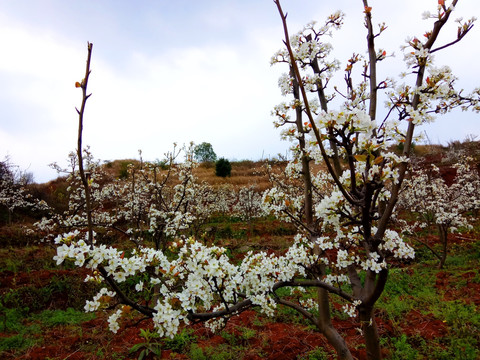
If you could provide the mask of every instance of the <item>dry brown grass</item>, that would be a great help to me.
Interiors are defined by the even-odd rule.
[[[418,145],[414,147],[414,155],[418,156],[419,157],[423,157],[434,154],[440,154],[444,151],[441,145],[432,145],[429,144],[425,145]]]
[[[117,160],[106,162],[103,166],[104,170],[110,175],[115,178],[121,177],[122,173],[122,172],[127,170],[127,166],[130,164],[134,165],[138,167],[140,166],[140,161],[135,159],[120,159],[122,160]]]
[[[236,189],[253,185],[259,191],[263,191],[269,189],[272,185],[269,179],[266,168],[268,161],[253,161],[243,160],[245,161],[231,162],[232,167],[231,176],[225,178],[219,177],[215,175],[215,165],[206,163],[200,165],[194,170],[194,174],[197,178],[199,182],[205,182],[216,188],[226,185],[232,186]],[[275,162],[272,166],[272,171],[276,173],[281,173],[285,168],[288,162]],[[313,174],[321,170],[327,170],[325,165],[312,165]]]
[[[259,190],[263,191],[271,186],[265,169],[266,163],[265,161],[259,161],[255,162],[251,161],[241,161],[237,162],[231,162],[232,168],[230,177],[223,178],[215,175],[215,164],[201,164],[194,170],[194,174],[197,178],[199,182],[205,182],[214,187],[219,187],[225,185],[229,185],[238,188],[253,185]]]
[[[231,186],[236,189],[243,187],[254,185],[258,191],[263,191],[271,187],[271,184],[266,170],[267,160],[258,161],[244,160],[242,161],[231,161],[232,167],[231,176],[224,178],[215,175],[215,163],[202,163],[194,169],[194,174],[198,181],[207,183],[215,188],[218,188],[226,185]],[[436,158],[439,163],[449,150],[462,150],[467,154],[473,157],[478,164],[480,161],[480,141],[465,141],[452,143],[447,147],[433,144],[425,145],[415,145],[413,157],[425,159],[431,162],[435,162]],[[140,161],[132,159],[124,159],[109,162],[104,164],[104,168],[112,177],[119,178],[126,168],[126,164],[133,164],[140,167]],[[287,164],[287,162],[278,162],[272,165],[274,172],[281,172]],[[321,165],[312,165],[312,172],[325,171],[327,167],[322,163]],[[399,152],[399,149],[393,147],[394,150]]]
[[[263,191],[271,186],[266,171],[266,161],[255,161],[245,160],[241,161],[231,162],[232,167],[231,176],[224,178],[216,176],[215,171],[215,163],[200,163],[194,170],[194,174],[198,182],[205,182],[216,188],[227,185],[237,188],[254,185],[258,191]],[[132,164],[138,168],[140,165],[140,161],[132,159],[123,159],[109,162],[103,165],[105,171],[114,178],[119,178],[126,169],[127,164]],[[285,167],[286,163],[279,163],[273,166],[278,172]]]

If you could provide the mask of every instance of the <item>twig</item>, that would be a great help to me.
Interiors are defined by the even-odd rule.
[[[88,53],[86,67],[85,76],[81,83],[76,83],[76,87],[81,87],[82,91],[82,101],[80,110],[76,109],[79,117],[78,128],[78,140],[77,153],[79,164],[79,169],[80,175],[85,191],[86,208],[88,227],[88,241],[89,245],[93,246],[93,230],[92,217],[91,198],[89,184],[88,180],[83,167],[83,155],[82,142],[83,120],[86,103],[91,94],[87,94],[87,88],[89,76],[91,72],[90,66],[93,44],[89,42],[87,44]]]

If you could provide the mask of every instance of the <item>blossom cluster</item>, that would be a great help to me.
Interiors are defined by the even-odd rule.
[[[227,185],[215,188],[208,184],[198,182],[193,172],[197,164],[191,158],[192,147],[167,152],[165,161],[155,163],[147,163],[142,160],[128,165],[126,176],[114,178],[101,166],[99,161],[94,159],[89,149],[84,150],[85,169],[89,177],[90,198],[92,205],[92,223],[103,231],[96,231],[106,237],[117,236],[119,231],[135,243],[141,243],[145,240],[152,240],[157,248],[165,248],[169,241],[179,236],[193,234],[198,237],[202,237],[202,227],[208,220],[212,214],[219,213],[237,216],[247,219],[263,216],[261,205],[261,193],[252,187],[235,188]],[[61,169],[55,165],[58,171],[69,172],[67,193],[69,202],[68,209],[62,214],[53,213],[35,224],[38,229],[49,234],[53,241],[53,234],[59,233],[59,229],[83,229],[86,225],[85,191],[77,167],[78,160],[75,153],[70,153],[71,169]],[[179,163],[175,162],[182,150],[185,154],[185,161]]]
[[[49,207],[44,200],[35,199],[27,190],[26,185],[22,179],[22,174],[14,169],[15,168],[9,161],[8,156],[5,160],[0,162],[0,206],[6,208],[10,217],[15,209],[30,209],[36,211],[48,211]]]
[[[312,251],[312,245],[299,236],[292,247],[282,256],[277,256],[250,252],[239,265],[234,265],[226,255],[227,249],[220,247],[203,245],[192,238],[182,241],[178,249],[178,256],[174,259],[168,259],[162,251],[142,247],[128,255],[114,248],[103,245],[87,245],[80,232],[66,234],[56,240],[59,244],[55,258],[58,265],[67,260],[75,261],[76,265],[95,270],[101,267],[116,281],[120,283],[132,278],[136,285],[131,290],[140,293],[151,292],[151,298],[157,298],[152,319],[155,327],[161,336],[169,336],[173,337],[181,323],[189,323],[189,313],[216,311],[227,308],[240,298],[249,300],[267,314],[271,315],[276,306],[272,293],[273,285],[281,281],[289,281],[298,276],[305,276],[305,267],[315,263],[316,257]],[[116,294],[103,287],[96,296],[85,304],[85,311],[95,311],[104,308],[115,299]],[[109,327],[115,333],[119,327],[118,322],[122,315],[122,309],[118,309],[109,316]]]
[[[255,218],[263,217],[264,213],[262,205],[262,195],[256,188],[254,184],[249,186],[240,188],[236,195],[237,195],[235,203],[233,207],[233,214],[237,215],[245,221],[249,221]]]
[[[429,166],[421,165],[419,169],[413,169],[412,176],[404,182],[404,188],[399,203],[399,207],[406,209],[417,215],[417,223],[405,227],[405,232],[414,233],[415,227],[423,227],[430,224],[441,225],[453,232],[459,227],[470,228],[469,212],[480,208],[480,177],[476,169],[471,166],[473,158],[465,157],[453,166],[456,171],[452,184],[448,184],[442,176],[438,167],[434,165]]]

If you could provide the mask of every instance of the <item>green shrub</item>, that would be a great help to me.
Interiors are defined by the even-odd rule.
[[[418,355],[418,351],[417,351],[407,342],[407,337],[404,333],[400,338],[394,339],[393,343],[394,351],[391,358],[393,360],[413,360],[417,359]]]
[[[234,347],[224,344],[220,344],[214,347],[207,347],[204,349],[205,351],[206,358],[210,360],[239,360],[243,359],[242,353],[243,349],[242,348]]]
[[[0,351],[16,350],[19,351],[26,349],[34,345],[35,343],[34,339],[26,338],[23,334],[19,334],[11,337],[1,338],[0,341]]]
[[[459,339],[453,338],[449,347],[448,347],[450,359],[473,360],[479,360],[480,350],[478,349],[478,345],[467,339]]]
[[[228,223],[225,227],[221,228],[219,228],[215,234],[217,239],[230,239],[234,237],[232,228]]]
[[[65,310],[69,307],[82,311],[85,304],[85,298],[93,297],[98,290],[98,284],[90,282],[86,283],[79,277],[53,276],[47,285],[43,285],[33,284],[8,290],[10,291],[4,293],[1,300],[3,305],[8,308],[28,308],[29,313],[38,312],[48,308],[61,309]]]
[[[5,307],[12,308],[27,308],[29,312],[33,312],[41,310],[47,307],[51,300],[52,290],[48,287],[41,287],[39,288],[33,285],[29,285],[14,290],[12,289],[8,292],[4,294],[2,301]]]
[[[193,360],[207,360],[207,358],[204,353],[202,349],[196,344],[192,344],[189,354],[189,358]]]
[[[232,167],[230,161],[224,158],[220,158],[216,163],[216,176],[223,177],[225,178],[226,177],[231,175],[231,171]]]
[[[79,324],[83,322],[88,321],[95,318],[95,314],[91,313],[86,313],[83,311],[76,310],[72,308],[68,308],[66,311],[60,310],[46,310],[33,317],[39,320],[47,326],[52,327],[59,325],[72,325]]]
[[[301,357],[300,356],[300,360],[327,360],[331,358],[331,354],[330,356],[323,348],[316,348],[316,349],[309,352],[305,355]]]
[[[129,175],[128,172],[128,168],[132,163],[128,161],[122,161],[120,164],[120,170],[119,168],[118,178],[121,179],[127,179]]]
[[[129,355],[135,353],[139,351],[138,360],[143,360],[144,358],[148,358],[150,354],[156,357],[153,358],[158,358],[162,355],[161,343],[157,342],[159,335],[157,332],[153,331],[153,332],[147,329],[140,329],[140,336],[146,340],[144,342],[135,344],[129,351]]]
[[[29,309],[13,309],[5,308],[0,302],[0,332],[20,332],[24,330],[24,325],[23,327],[22,321],[25,317],[25,316]]]
[[[163,339],[164,347],[178,353],[183,353],[190,344],[196,340],[195,336],[193,336],[193,330],[189,329],[189,330],[185,329],[178,333],[172,338],[167,338]]]

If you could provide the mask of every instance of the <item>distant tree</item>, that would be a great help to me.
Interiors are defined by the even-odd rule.
[[[228,160],[224,158],[220,158],[216,163],[216,176],[225,177],[230,176],[231,174],[231,164]]]
[[[25,187],[33,177],[29,173],[19,171],[15,165],[11,164],[10,160],[7,156],[3,161],[0,161],[0,209],[6,209],[7,213],[7,223],[11,224],[13,213],[15,209],[47,210],[48,208],[47,204],[43,201],[39,201],[33,198],[31,194],[28,193]]]
[[[446,261],[448,250],[448,233],[456,231],[460,228],[472,228],[471,224],[474,220],[476,211],[480,208],[480,177],[476,169],[472,164],[474,159],[467,157],[462,157],[454,166],[456,173],[451,186],[442,178],[439,168],[432,164],[430,168],[424,166],[419,169],[412,169],[411,178],[404,181],[402,194],[399,198],[398,207],[410,213],[416,221],[410,225],[400,220],[402,232],[408,234],[431,251],[439,260],[438,268],[442,269]],[[433,226],[438,230],[440,249],[435,249],[420,237],[415,235],[418,233],[417,229],[425,228],[430,231]]]
[[[215,153],[211,144],[206,142],[202,142],[201,144],[195,146],[194,151],[194,159],[200,162],[214,162],[218,159]]]
[[[255,185],[251,185],[240,188],[236,195],[236,201],[233,207],[233,213],[241,218],[242,220],[247,222],[249,229],[249,236],[253,235],[253,219],[258,218],[266,214],[262,206],[263,202],[262,196],[261,192],[257,189]]]

